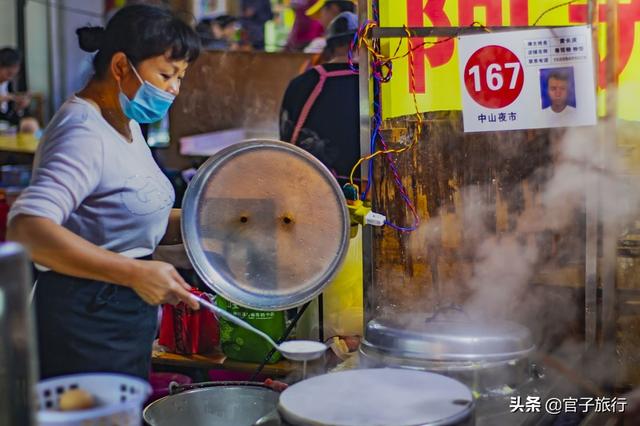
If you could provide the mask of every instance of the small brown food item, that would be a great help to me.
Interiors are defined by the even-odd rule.
[[[59,411],[71,411],[84,410],[92,408],[96,405],[94,397],[88,392],[81,389],[71,389],[66,391],[60,396],[59,405]]]

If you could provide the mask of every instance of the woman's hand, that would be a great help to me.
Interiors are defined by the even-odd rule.
[[[144,301],[152,305],[157,305],[167,303],[175,305],[180,302],[183,302],[193,309],[199,309],[199,304],[191,298],[190,287],[184,280],[173,266],[167,263],[158,261],[152,261],[136,260],[134,272],[131,277],[129,285]]]
[[[9,222],[7,239],[21,243],[29,250],[34,261],[62,274],[112,283],[132,288],[145,302],[155,305],[165,303],[175,304],[182,302],[197,310],[200,304],[191,299],[189,291],[191,287],[185,282],[174,267],[168,263],[157,261],[146,261],[129,258],[97,246],[47,218],[19,214]]]

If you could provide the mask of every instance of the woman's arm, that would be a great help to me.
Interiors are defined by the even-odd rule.
[[[165,233],[161,241],[160,240],[160,245],[173,245],[182,243],[181,224],[181,209],[173,208],[170,214],[169,219]]]
[[[7,235],[8,239],[23,244],[29,251],[35,262],[63,274],[84,278],[109,282],[131,288],[148,303],[153,304],[185,302],[196,310],[199,305],[190,299],[189,286],[181,277],[172,265],[162,262],[131,259],[113,252],[106,250],[91,243],[47,218],[29,215],[19,214],[10,221]]]

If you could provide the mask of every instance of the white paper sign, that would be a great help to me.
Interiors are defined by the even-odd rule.
[[[459,55],[461,90],[463,98],[463,119],[465,132],[475,132],[592,125],[596,124],[596,98],[592,54],[591,31],[588,26],[529,30],[460,36]]]

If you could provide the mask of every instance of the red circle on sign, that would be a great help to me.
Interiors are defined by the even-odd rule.
[[[503,108],[514,102],[521,93],[524,83],[524,70],[517,56],[510,50],[501,46],[492,45],[481,48],[472,54],[465,67],[464,81],[467,91],[473,100],[484,107],[496,109]]]

